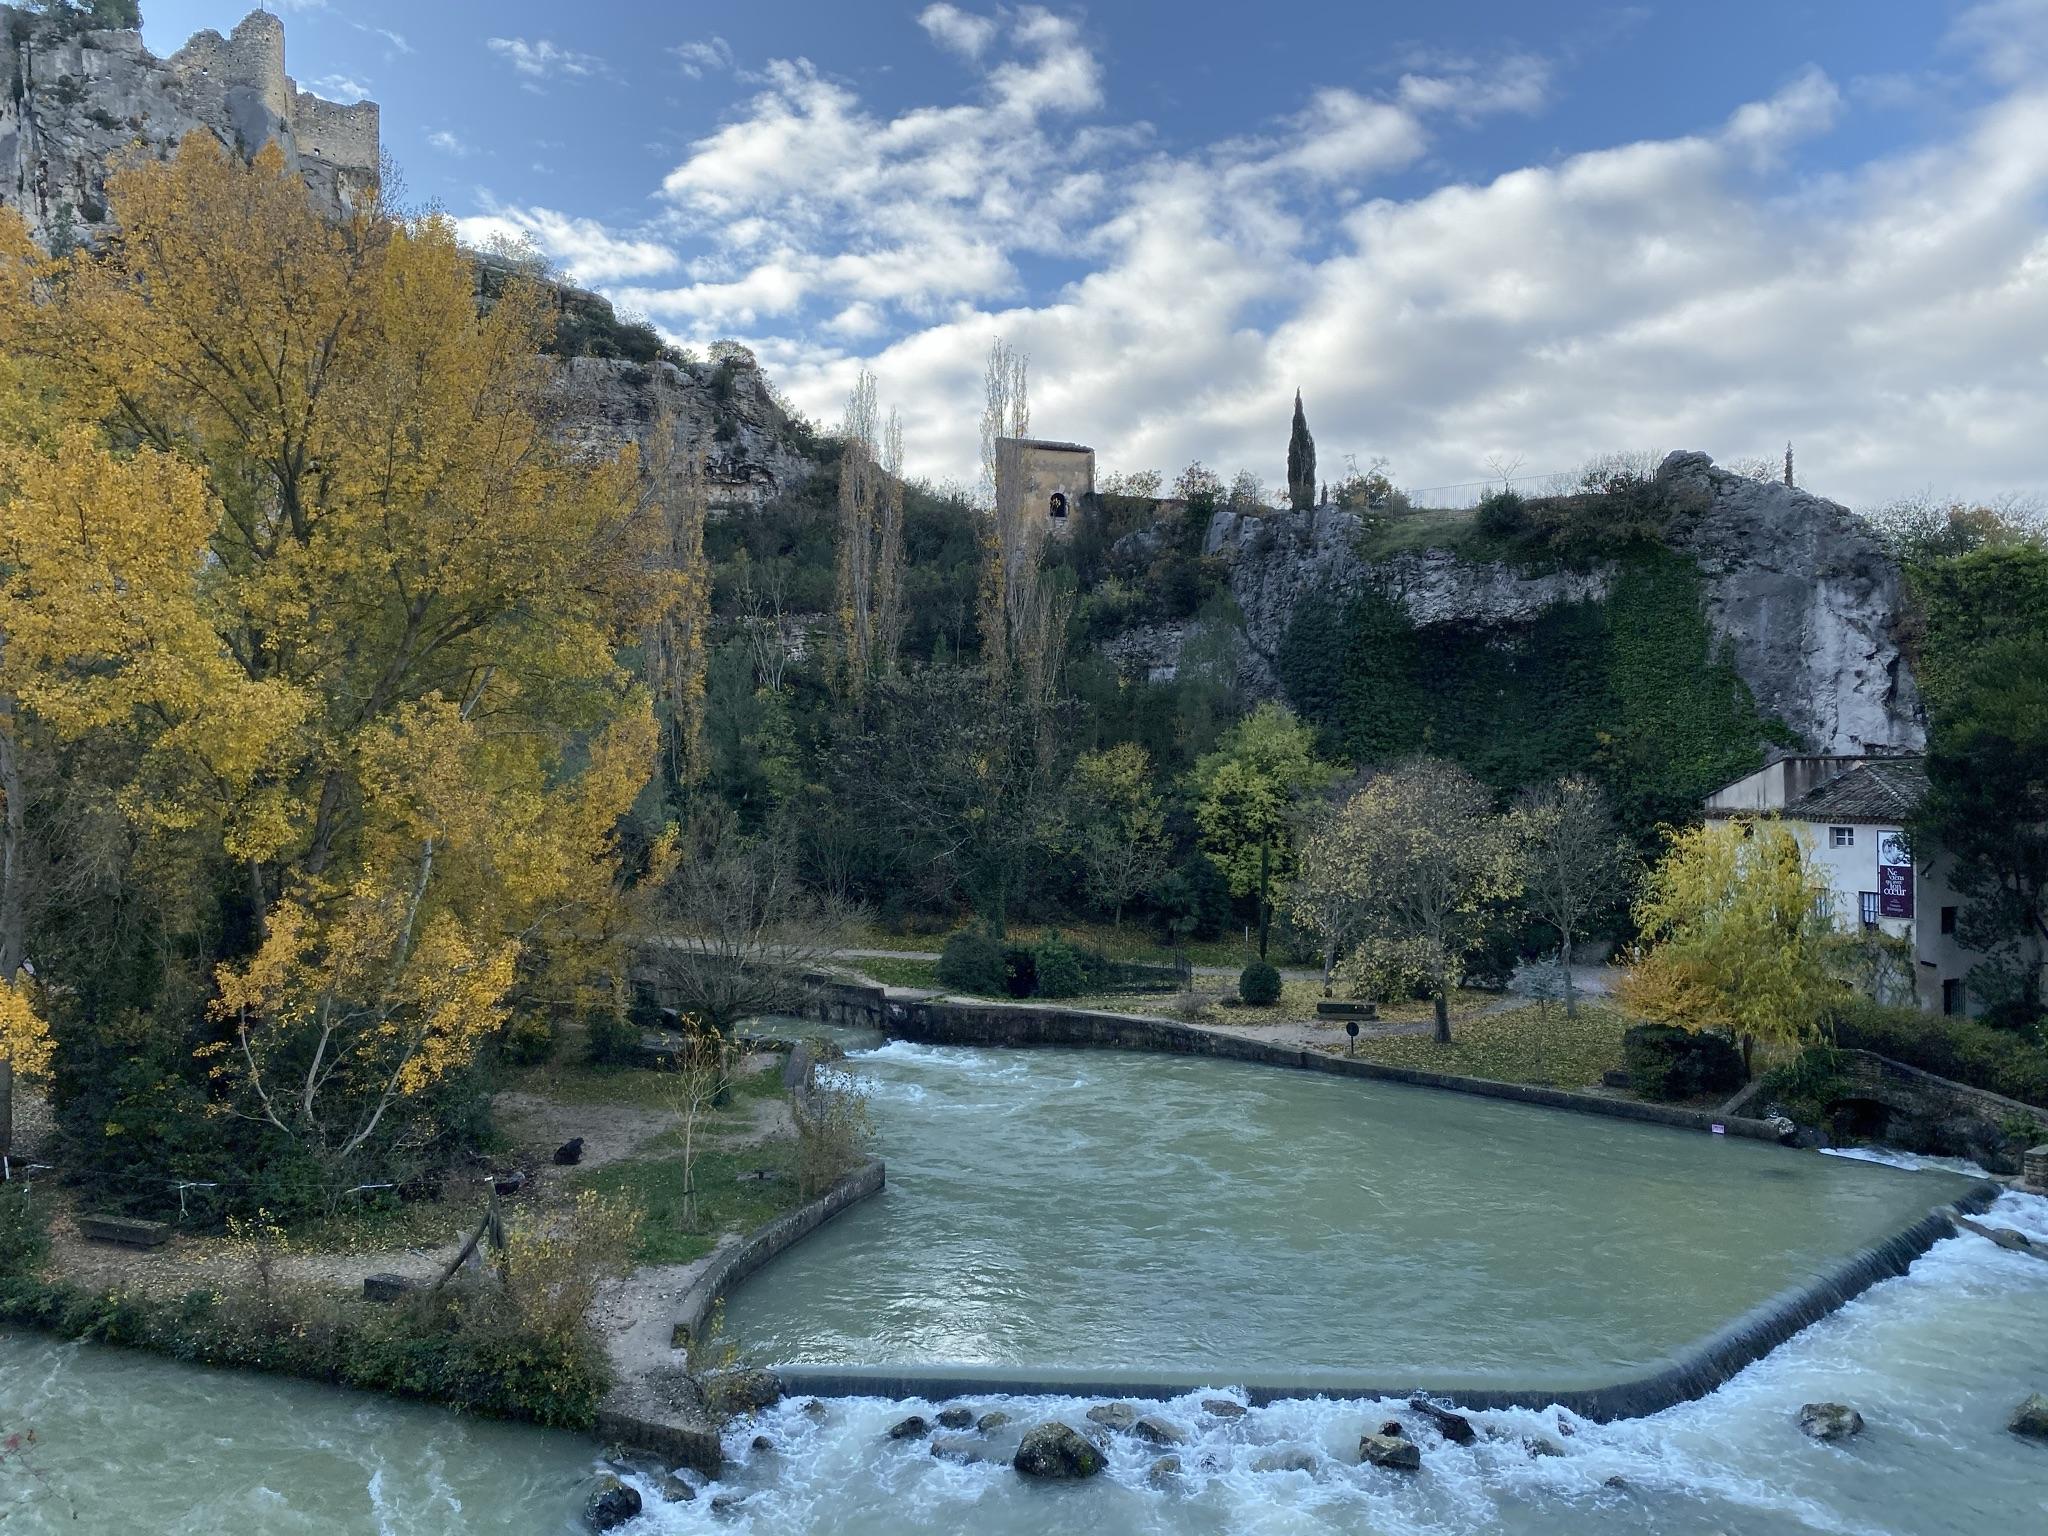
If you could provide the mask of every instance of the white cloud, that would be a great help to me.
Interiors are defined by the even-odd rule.
[[[970,60],[978,59],[995,37],[999,29],[994,19],[964,11],[953,5],[940,0],[925,8],[918,16],[918,23],[938,44]]]
[[[473,151],[472,147],[455,132],[443,129],[430,132],[427,136],[428,145],[442,152],[457,158],[467,158]]]
[[[1744,104],[1730,116],[1723,137],[1759,165],[1770,165],[1789,147],[1801,140],[1828,131],[1835,122],[1842,104],[1840,93],[1824,72],[1810,65],[1769,99]]]
[[[1957,18],[1945,40],[1947,46],[1972,54],[1987,74],[2001,83],[2015,85],[2048,78],[2048,0],[1984,0],[1965,9]]]
[[[357,103],[370,98],[371,87],[346,75],[334,73],[309,82],[314,93],[329,100],[347,104]]]
[[[1296,383],[1327,464],[1384,451],[1411,487],[1474,481],[1498,449],[1550,471],[1616,447],[1701,447],[1726,458],[1796,446],[1808,483],[1855,503],[1934,483],[1964,493],[2040,485],[2039,394],[2048,336],[2048,72],[2012,76],[2009,28],[1987,42],[1981,16],[2037,12],[1995,0],[1959,21],[1957,39],[1992,88],[1947,139],[1818,176],[1798,172],[1803,146],[1849,110],[1829,76],[1811,67],[1681,134],[1587,151],[1418,192],[1382,178],[1426,166],[1438,140],[1485,116],[1540,112],[1553,87],[1543,60],[1411,58],[1383,92],[1323,84],[1257,132],[1195,148],[1165,148],[1145,125],[1096,117],[1103,74],[1075,23],[1039,10],[1009,11],[970,60],[977,83],[965,102],[878,111],[847,83],[800,59],[770,64],[756,93],[679,157],[662,185],[663,213],[630,236],[544,210],[491,210],[585,273],[686,342],[739,334],[802,407],[830,420],[864,362],[905,411],[912,467],[942,478],[973,476],[981,362],[997,332],[1032,355],[1034,420],[1049,433],[1093,442],[1105,467],[1176,469],[1192,459],[1276,478]]]
[[[404,35],[390,29],[371,25],[357,21],[351,21],[350,25],[360,32],[383,39],[394,52],[400,54],[410,54],[415,51]]]
[[[564,48],[545,38],[529,41],[520,37],[507,38],[491,37],[486,44],[488,49],[508,61],[519,74],[535,81],[559,76],[583,78],[603,74],[605,66],[597,56]]]
[[[676,56],[681,72],[690,79],[701,79],[708,73],[730,70],[734,63],[734,55],[726,40],[715,35],[708,39],[688,42],[673,47],[670,52]]]
[[[658,276],[680,265],[675,252],[658,242],[617,235],[593,219],[575,218],[545,207],[493,206],[488,213],[457,219],[457,234],[467,243],[480,247],[496,239],[532,242],[575,283],[587,285],[609,284]]]

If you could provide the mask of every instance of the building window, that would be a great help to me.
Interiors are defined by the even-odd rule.
[[[1830,845],[1836,848],[1853,847],[1855,843],[1855,828],[1851,826],[1830,826]]]
[[[1865,931],[1875,931],[1879,926],[1880,908],[1879,894],[1875,892],[1859,892],[1859,900],[1861,923]]]
[[[1051,497],[1049,507],[1050,516],[1055,519],[1065,519],[1068,514],[1068,500],[1065,492],[1054,492]]]
[[[1944,906],[1940,909],[1939,930],[1942,935],[1952,935],[1956,933],[1958,910],[1957,906]]]
[[[1958,1015],[1964,1011],[1964,993],[1962,980],[1950,977],[1942,982],[1942,1011],[1944,1015]]]

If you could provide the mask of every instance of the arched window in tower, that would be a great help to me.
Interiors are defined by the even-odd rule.
[[[1065,491],[1055,491],[1050,498],[1049,508],[1050,516],[1055,519],[1065,519],[1068,514],[1068,501]]]

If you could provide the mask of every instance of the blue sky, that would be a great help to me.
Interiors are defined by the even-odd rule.
[[[1293,388],[1302,386],[1326,466],[1386,454],[1398,481],[1420,487],[1478,480],[1492,459],[1550,472],[1610,449],[1704,448],[1723,460],[1777,454],[1791,437],[1813,487],[1861,504],[1923,490],[1981,495],[2048,485],[2048,0],[1576,3],[1469,0],[1251,8],[1221,0],[1105,5],[690,3],[282,0],[292,74],[322,95],[373,97],[412,200],[439,204],[474,238],[518,234],[682,343],[746,339],[797,404],[829,425],[863,363],[904,411],[911,468],[942,478],[972,473],[980,360],[997,332],[1031,355],[1035,428],[1096,444],[1106,467],[1176,469],[1191,458],[1277,480]],[[212,0],[144,0],[146,40],[164,54],[199,27],[231,28],[244,7]]]

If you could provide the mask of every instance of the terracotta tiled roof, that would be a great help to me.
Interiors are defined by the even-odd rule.
[[[1869,758],[1786,806],[1785,816],[1818,823],[1875,823],[1897,825],[1911,821],[1929,787],[1923,759],[1917,757]]]

